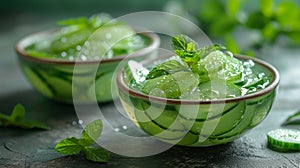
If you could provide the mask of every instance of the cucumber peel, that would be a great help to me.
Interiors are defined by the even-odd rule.
[[[275,129],[277,130],[273,130],[267,133],[267,138],[270,146],[281,150],[295,150],[300,151],[300,132],[299,130],[291,129]]]

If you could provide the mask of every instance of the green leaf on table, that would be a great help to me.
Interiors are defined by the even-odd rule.
[[[295,114],[291,115],[284,121],[282,125],[300,125],[300,111],[296,112]]]
[[[33,120],[23,120],[18,122],[20,123],[15,125],[17,126],[18,125],[20,127],[26,129],[32,129],[36,128],[45,130],[49,130],[50,128],[50,127],[41,122],[40,122]]]
[[[266,16],[271,17],[273,14],[273,0],[260,0],[260,9],[262,13]]]
[[[71,155],[79,153],[82,149],[82,146],[78,144],[78,139],[74,137],[70,138],[68,138],[61,141],[55,146],[55,148],[58,152],[62,154],[66,154]]]
[[[86,148],[85,148],[84,152],[87,160],[93,161],[96,162],[108,162],[108,161],[110,157],[110,156],[109,152],[101,148],[94,148],[88,147]]]
[[[11,114],[12,115],[7,115],[0,113],[0,126],[9,127],[17,127],[27,129],[31,129],[36,128],[40,129],[49,130],[50,128],[46,125],[45,124],[34,120],[26,119],[24,118],[26,113],[24,106],[20,104],[17,104],[14,108]]]
[[[84,129],[82,133],[82,138],[85,139],[95,141],[99,138],[102,132],[102,122],[99,118],[98,120],[96,120],[88,124]]]
[[[23,119],[25,115],[25,109],[21,104],[17,104],[14,108],[12,112],[11,117],[10,117],[12,121],[17,122],[15,121],[19,121]]]
[[[100,137],[102,130],[102,121],[99,119],[93,121],[86,126],[82,132],[82,136],[81,138],[77,138],[73,137],[64,139],[59,142],[55,147],[55,148],[59,153],[63,154],[72,155],[82,153],[80,154],[85,154],[86,159],[96,162],[107,162],[109,158],[109,152],[99,147],[92,147],[92,146],[96,140]]]

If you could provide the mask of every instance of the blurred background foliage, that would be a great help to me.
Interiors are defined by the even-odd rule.
[[[220,41],[225,44],[227,48],[235,53],[241,53],[253,55],[253,51],[258,51],[265,45],[272,45],[279,41],[284,41],[285,44],[298,46],[300,43],[300,12],[299,5],[300,1],[296,0],[214,0],[204,1],[194,0],[176,1],[174,0],[169,2],[165,7],[165,11],[166,11],[180,15],[190,19],[197,23],[202,29],[205,32],[212,38]]]
[[[27,0],[12,0],[1,2],[0,9],[0,19],[6,21],[1,27],[0,30],[9,29],[11,23],[17,22],[31,24],[30,18],[48,19],[51,21],[69,18],[67,17],[89,16],[96,13],[106,12],[115,17],[134,12],[141,11],[164,11],[173,13],[187,18],[195,23],[215,42],[219,42],[225,45],[235,53],[251,54],[253,51],[257,51],[265,45],[272,45],[275,43],[280,42],[285,44],[298,46],[300,43],[300,17],[299,0],[163,0],[153,0],[149,1],[133,0],[112,0],[110,1],[102,0]]]

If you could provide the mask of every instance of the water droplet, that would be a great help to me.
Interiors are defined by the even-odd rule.
[[[125,131],[127,128],[127,126],[125,125],[122,127]]]
[[[89,41],[87,41],[83,44],[88,47],[90,45]]]
[[[65,43],[67,40],[67,38],[63,37],[61,38],[61,42]]]
[[[61,54],[62,57],[66,57],[67,55],[67,54],[64,50]]]
[[[111,39],[112,37],[111,33],[106,33],[105,36],[106,39]]]
[[[79,121],[72,121],[72,125],[74,126],[78,125],[82,125],[83,123],[83,121],[81,120],[77,120]]]
[[[119,132],[121,130],[118,128],[113,129],[117,132]]]
[[[68,57],[70,61],[73,61],[74,59],[74,57],[72,56],[70,56]]]
[[[82,61],[86,61],[87,59],[87,57],[85,55],[81,55],[80,58]]]
[[[81,50],[81,46],[79,45],[77,45],[76,48],[77,51],[80,51]]]

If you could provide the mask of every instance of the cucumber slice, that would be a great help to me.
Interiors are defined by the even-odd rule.
[[[289,150],[300,150],[300,132],[299,130],[289,129],[277,129],[275,130],[269,131],[267,134],[267,138],[270,145],[278,149]]]
[[[193,133],[189,132],[177,143],[177,145],[181,145],[185,146],[188,145],[192,145],[198,142],[199,136],[200,135],[191,134]]]
[[[126,110],[137,125],[143,130],[150,135],[151,135],[157,138],[162,141],[173,144],[186,145],[192,144],[196,142],[197,142],[198,136],[193,134],[189,133],[177,119],[177,112],[172,110],[166,109],[160,114],[155,113],[155,107],[151,106],[152,109],[144,110],[140,110],[136,108],[126,108],[128,110]],[[142,108],[148,107],[148,105],[144,102],[141,103]],[[127,107],[127,103],[123,102],[123,106]],[[134,114],[132,114],[132,111],[134,111]]]
[[[56,92],[55,96],[57,99],[64,100],[72,100],[72,81],[68,79],[63,76],[49,76],[47,79],[48,83],[53,87]]]
[[[232,137],[236,137],[243,133],[247,128],[251,128],[250,125],[254,116],[256,108],[256,106],[248,106],[246,105],[244,113],[242,118],[240,122],[231,130],[230,131],[220,135],[214,136],[214,138],[219,139],[229,138]]]
[[[276,93],[272,92],[268,94],[263,96],[258,99],[256,104],[254,105],[256,108],[254,118],[253,116],[251,127],[253,127],[259,124],[266,116],[270,110],[270,109],[272,106],[275,94]]]
[[[157,125],[151,121],[147,122],[138,122],[140,127],[146,132],[151,135],[156,137],[160,139],[167,140],[178,140],[182,138],[188,132],[186,131],[177,131],[169,129],[167,129],[163,128],[158,125]]]
[[[163,110],[162,112],[162,109],[151,106],[152,107],[146,110],[145,111],[146,115],[152,120],[152,122],[161,127],[168,129],[183,131],[186,130],[184,126],[181,124],[177,118],[178,117],[178,113],[174,110],[175,111],[167,110]]]
[[[227,111],[224,111],[221,116],[214,118],[201,122],[193,120],[188,120],[184,118],[180,118],[182,119],[180,120],[182,123],[186,128],[190,128],[190,131],[195,134],[203,136],[214,136],[226,133],[236,127],[236,125],[240,122],[243,117],[242,116],[244,111],[245,103],[242,102]],[[215,128],[214,131],[210,129]]]
[[[211,104],[205,105],[204,104],[199,106],[200,105],[181,105],[175,106],[175,108],[179,113],[180,111],[179,115],[183,118],[189,120],[193,120],[200,121],[200,122],[208,120],[219,117],[230,111],[230,110],[234,108],[239,104],[237,103],[226,103],[225,105],[221,104],[213,104],[214,107],[210,107],[212,106]],[[223,110],[212,110],[215,109],[221,109],[219,108],[223,108]]]

